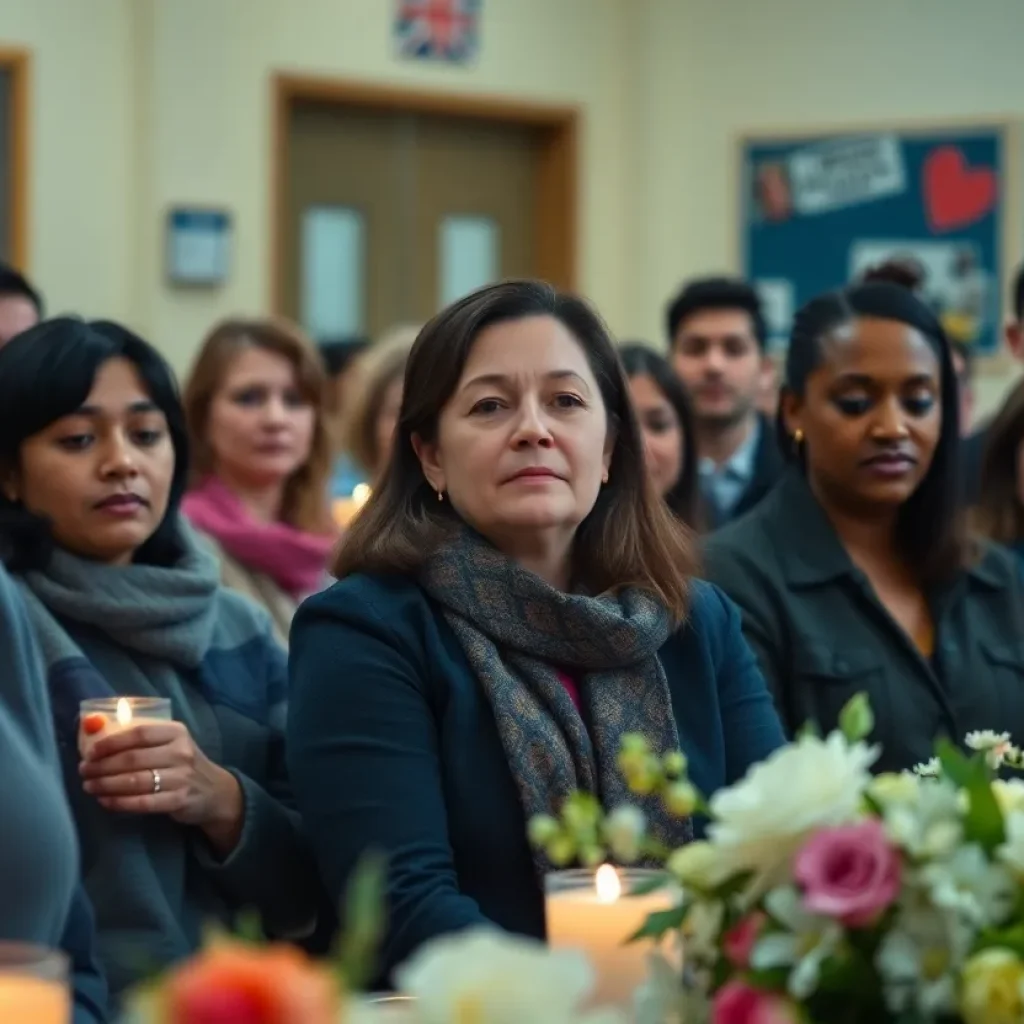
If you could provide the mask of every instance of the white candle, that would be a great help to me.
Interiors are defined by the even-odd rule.
[[[118,698],[98,698],[83,700],[80,706],[79,750],[81,756],[85,757],[89,749],[100,739],[145,723],[172,721],[173,717],[170,699],[151,697],[122,697]]]
[[[648,975],[647,956],[653,947],[648,940],[625,945],[626,940],[637,932],[652,912],[667,910],[676,904],[680,893],[670,885],[642,896],[630,896],[631,888],[656,873],[645,870],[619,870],[604,864],[596,872],[581,870],[555,872],[546,878],[546,917],[548,944],[553,947],[580,949],[589,956],[596,973],[595,1005],[631,1008],[634,993]],[[666,954],[671,949],[666,942]]]
[[[69,1024],[72,1018],[71,996],[67,978],[68,963],[65,954],[26,944],[0,942],[0,1021],[11,1024]]]

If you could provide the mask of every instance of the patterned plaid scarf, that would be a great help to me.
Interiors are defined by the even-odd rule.
[[[650,594],[634,588],[596,598],[559,592],[500,553],[476,533],[464,528],[427,561],[420,580],[426,591],[442,608],[491,703],[503,745],[528,819],[538,813],[558,814],[569,793],[580,789],[597,795],[606,811],[628,801],[643,808],[651,835],[676,847],[692,838],[692,822],[671,817],[656,798],[638,798],[630,794],[615,762],[623,734],[640,732],[658,753],[678,749],[679,742],[665,673],[657,655],[673,628],[667,610]],[[582,717],[556,674],[560,669],[578,680]],[[542,855],[538,855],[538,871],[548,869]]]

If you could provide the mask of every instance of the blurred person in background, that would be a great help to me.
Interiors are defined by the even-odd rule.
[[[973,523],[984,537],[1012,548],[1020,557],[1024,559],[1024,379],[1013,390],[1000,410],[988,426],[986,446],[982,461],[978,501],[973,511]]]
[[[716,528],[752,509],[772,489],[783,467],[771,423],[758,409],[767,379],[774,371],[765,350],[767,328],[758,294],[746,281],[728,278],[706,278],[687,283],[667,310],[667,327],[673,368],[684,385],[694,408],[700,489],[711,529]]]
[[[745,636],[756,653],[790,735],[812,721],[823,735],[836,727],[841,708],[856,693],[868,694],[876,722],[872,739],[882,745],[877,771],[907,770],[931,757],[938,734],[958,740],[972,730],[998,727],[1024,736],[1024,650],[1017,640],[1024,625],[1024,575],[1008,552],[994,545],[978,546],[965,541],[959,497],[959,404],[950,347],[936,313],[910,290],[889,281],[873,280],[814,298],[796,314],[790,340],[779,424],[791,465],[774,492],[748,516],[710,537],[704,554],[707,575],[742,608]]]
[[[18,334],[38,323],[44,317],[44,303],[41,295],[22,274],[7,264],[0,263],[0,347]]]
[[[331,466],[330,426],[325,408],[328,381],[316,348],[289,322],[277,319],[230,319],[217,325],[202,344],[184,391],[184,404],[193,452],[191,485],[182,508],[195,527],[212,543],[221,562],[223,582],[262,604],[269,612],[280,640],[286,643],[291,620],[298,603],[327,582],[327,561],[338,534],[329,510],[328,483]]]
[[[26,943],[60,950],[68,956],[75,1024],[99,1024],[106,1019],[106,984],[94,959],[94,928],[92,911],[79,878],[78,845],[73,820],[67,807],[46,681],[39,649],[21,596],[5,568],[0,567],[0,693],[0,803],[3,837],[0,841],[0,878],[5,879],[5,890],[0,902],[0,941]]]
[[[359,358],[371,345],[371,340],[361,335],[337,340],[320,342],[318,347],[328,378],[327,398],[326,407],[331,419],[331,431],[335,458],[330,483],[330,495],[332,499],[349,497],[357,485],[362,482],[360,473],[344,450],[343,428],[345,420],[345,412],[351,398]]]
[[[407,359],[418,330],[413,328],[403,328],[382,339],[361,355],[354,370],[353,386],[342,430],[343,447],[360,477],[360,482],[372,486],[383,470],[391,454],[396,423],[402,400]]]
[[[287,703],[287,658],[263,609],[221,584],[217,559],[179,514],[187,476],[187,432],[172,372],[155,349],[118,324],[61,318],[41,323],[0,349],[0,548],[19,585],[44,662],[64,779],[82,853],[82,876],[96,914],[99,956],[114,996],[196,950],[212,921],[228,927],[242,910],[258,912],[268,935],[305,936],[315,925],[320,896],[315,869],[291,803],[282,742]],[[154,697],[170,700],[174,721],[147,721],[112,731],[103,724],[86,748],[79,745],[80,703],[84,698]]]
[[[963,473],[965,500],[972,505],[977,502],[980,490],[983,457],[988,440],[991,421],[981,423],[965,440],[963,447]],[[1012,357],[1019,362],[1024,361],[1024,263],[1017,269],[1009,298],[1012,317],[1005,327],[1005,337],[1007,349]]]
[[[691,405],[685,391],[666,360],[643,343],[626,343],[620,347],[620,356],[628,378],[630,392],[643,437],[645,458],[649,476],[659,493],[677,517],[696,530],[700,519],[695,430]]]

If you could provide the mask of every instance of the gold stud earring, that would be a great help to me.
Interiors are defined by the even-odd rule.
[[[793,441],[798,445],[803,443],[804,437],[804,433],[801,428],[797,428],[793,434]]]

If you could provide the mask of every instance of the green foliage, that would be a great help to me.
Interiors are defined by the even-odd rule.
[[[380,945],[383,939],[386,923],[387,860],[382,854],[372,851],[363,855],[349,881],[344,902],[342,929],[338,942],[336,959],[341,976],[348,991],[355,992],[363,991],[375,976]]]
[[[1005,841],[1005,823],[992,787],[992,774],[982,753],[969,758],[947,739],[941,739],[937,745],[937,752],[944,774],[963,790],[967,797],[968,805],[964,820],[964,833],[967,840],[979,843],[989,854]]]
[[[839,717],[839,727],[845,738],[852,744],[866,739],[874,729],[874,718],[867,693],[859,692],[852,697],[841,710]]]

